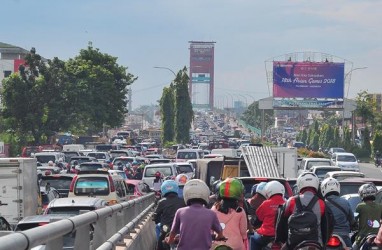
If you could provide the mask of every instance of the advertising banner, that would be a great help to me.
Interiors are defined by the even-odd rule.
[[[343,109],[344,103],[343,99],[328,100],[328,99],[323,100],[315,99],[307,99],[299,98],[301,99],[283,98],[277,98],[273,99],[273,106],[274,108],[285,109],[333,109],[338,110]]]
[[[344,95],[344,63],[318,62],[300,62],[278,61],[273,61],[273,98],[320,98],[343,99]]]

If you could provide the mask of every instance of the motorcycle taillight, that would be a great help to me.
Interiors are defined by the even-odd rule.
[[[337,247],[341,245],[341,242],[338,237],[334,236],[331,236],[328,241],[327,244],[327,246],[332,247]]]

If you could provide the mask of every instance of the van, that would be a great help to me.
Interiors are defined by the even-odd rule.
[[[177,165],[174,163],[160,163],[156,164],[152,164],[146,165],[143,172],[142,179],[150,188],[153,188],[153,182],[155,178],[155,174],[156,172],[160,172],[165,178],[174,178],[179,174],[177,170]]]
[[[78,196],[89,197],[97,197],[103,199],[110,205],[126,201],[128,197],[127,196],[127,188],[124,180],[121,176],[117,175],[112,175],[107,171],[82,171],[74,176],[70,186],[68,197],[74,197]]]
[[[203,150],[199,149],[181,149],[177,151],[176,158],[176,162],[184,162],[193,159],[201,159],[204,157],[204,153]]]

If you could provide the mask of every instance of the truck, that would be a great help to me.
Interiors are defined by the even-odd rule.
[[[4,217],[13,227],[24,217],[38,214],[41,210],[41,199],[37,173],[37,162],[36,158],[0,158],[0,216]]]

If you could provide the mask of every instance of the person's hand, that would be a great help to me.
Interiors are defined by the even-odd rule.
[[[165,241],[164,239],[165,243],[167,243],[168,245],[169,241],[169,237],[165,237]]]

